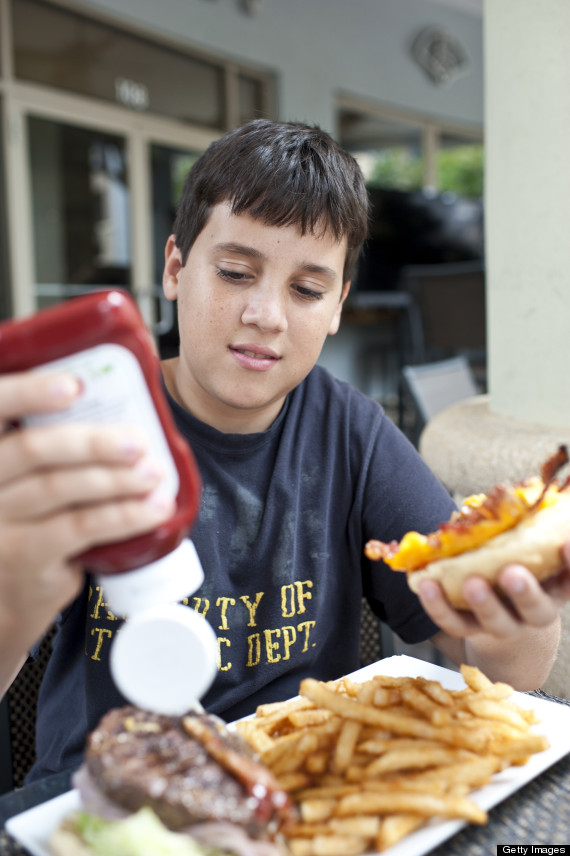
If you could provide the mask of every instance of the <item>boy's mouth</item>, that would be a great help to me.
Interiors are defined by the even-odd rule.
[[[262,359],[274,359],[274,357],[249,350],[243,349],[234,349],[247,356]]]
[[[266,346],[247,343],[230,346],[230,351],[238,352],[250,357],[262,359],[279,359],[278,354],[270,348]]]
[[[245,345],[231,346],[229,349],[239,365],[245,368],[259,371],[268,369],[277,362],[280,358],[275,352],[270,349],[263,346],[244,344]]]

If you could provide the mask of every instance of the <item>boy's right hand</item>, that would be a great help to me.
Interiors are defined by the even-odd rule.
[[[83,580],[82,569],[71,559],[93,546],[151,531],[173,513],[173,502],[157,498],[156,488],[163,474],[147,457],[143,435],[128,427],[68,423],[39,427],[13,428],[14,423],[32,413],[64,410],[81,391],[73,375],[20,373],[0,376],[0,662],[9,647],[21,657],[51,623],[57,613],[79,593]]]

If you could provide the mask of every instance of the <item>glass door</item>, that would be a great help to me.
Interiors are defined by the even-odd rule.
[[[82,103],[74,96],[51,93],[37,94],[28,88],[6,99],[6,140],[7,230],[10,264],[9,281],[13,316],[19,317],[98,287],[116,287],[130,291],[137,301],[144,318],[162,347],[170,354],[178,347],[173,305],[161,299],[164,246],[172,228],[176,207],[188,169],[220,132],[202,131],[156,117],[136,115],[122,108]]]
[[[156,144],[150,144],[150,158],[152,181],[152,217],[154,281],[156,285],[157,305],[155,309],[155,320],[154,330],[161,355],[165,358],[178,354],[178,330],[175,305],[163,297],[161,285],[166,241],[171,233],[177,206],[188,171],[199,156],[199,152]]]
[[[95,288],[114,286],[130,290],[132,278],[131,207],[126,142],[124,136],[28,115],[27,128],[31,190],[31,210],[36,299],[39,308]]]
[[[31,209],[36,305],[41,308],[95,288],[118,287],[134,293],[153,329],[162,356],[174,356],[179,349],[175,306],[161,295],[165,244],[171,232],[177,205],[187,173],[200,154],[198,150],[172,147],[139,139],[134,146],[122,135],[28,115],[27,130],[31,184]],[[143,167],[139,182],[151,187],[150,210],[144,219],[142,247],[136,247],[137,228],[133,228],[131,212],[132,200],[129,152],[134,160],[142,151]],[[134,285],[135,269],[142,270],[132,259],[136,251],[148,258],[153,271],[144,273],[144,284]]]

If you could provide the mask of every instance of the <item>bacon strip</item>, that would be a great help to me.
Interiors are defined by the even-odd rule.
[[[257,802],[256,814],[260,819],[269,822],[276,813],[283,823],[292,821],[296,817],[293,805],[287,793],[281,789],[277,781],[269,769],[252,758],[233,749],[216,730],[212,723],[199,716],[186,715],[183,719],[184,729],[201,744],[212,757],[238,780]]]
[[[566,445],[561,444],[558,449],[543,465],[541,471],[541,478],[547,487],[552,482],[559,471],[569,460],[568,449]]]
[[[387,559],[393,557],[398,551],[400,547],[400,542],[394,540],[387,543],[372,539],[367,542],[365,546],[365,555],[370,559],[374,561],[378,561],[382,559]]]

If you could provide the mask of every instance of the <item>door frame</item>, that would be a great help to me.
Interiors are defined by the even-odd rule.
[[[33,254],[32,177],[30,173],[27,119],[32,116],[114,134],[124,138],[127,156],[131,207],[132,291],[148,324],[153,324],[156,289],[152,243],[152,186],[150,146],[156,144],[174,148],[202,151],[220,135],[221,131],[210,131],[159,118],[122,107],[22,83],[14,82],[3,88],[3,127],[6,179],[9,260],[12,308],[14,317],[29,315],[37,309],[36,276]]]

